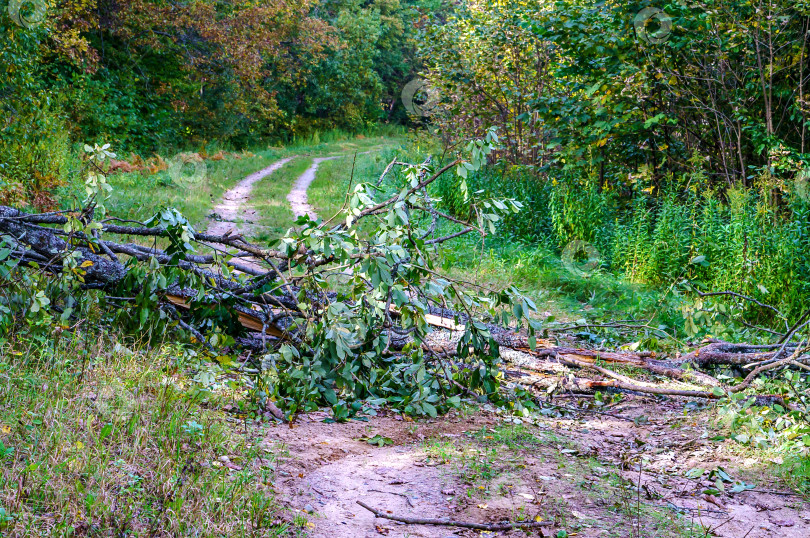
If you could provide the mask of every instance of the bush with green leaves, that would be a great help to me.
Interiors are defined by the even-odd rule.
[[[810,455],[810,377],[803,371],[786,371],[780,376],[770,379],[763,377],[753,382],[758,391],[786,394],[790,396],[793,403],[789,408],[776,404],[769,406],[755,406],[753,399],[742,394],[733,394],[720,405],[717,418],[718,422],[729,431],[732,439],[740,444],[760,448],[773,448],[798,457]]]
[[[499,139],[492,131],[484,139],[470,142],[459,156],[447,163],[412,165],[393,161],[380,182],[354,185],[340,213],[328,222],[301,217],[285,235],[269,245],[252,245],[238,235],[214,236],[197,232],[178,212],[168,207],[144,223],[121,223],[105,214],[104,202],[109,190],[102,170],[111,155],[107,146],[88,148],[87,205],[76,212],[33,215],[0,206],[0,229],[8,245],[6,279],[15,283],[20,295],[0,300],[9,313],[4,326],[27,334],[35,330],[31,322],[42,317],[44,334],[52,323],[65,329],[83,324],[108,325],[141,339],[163,338],[171,328],[203,344],[211,356],[223,355],[245,332],[242,321],[247,315],[276,338],[247,339],[255,350],[240,371],[249,374],[253,394],[262,405],[274,399],[288,414],[329,404],[340,420],[363,408],[386,404],[407,413],[433,415],[459,403],[461,396],[492,397],[499,388],[499,350],[487,321],[503,326],[528,322],[535,305],[515,289],[493,290],[443,276],[435,265],[437,246],[466,234],[491,234],[503,217],[521,208],[517,201],[469,195],[469,218],[452,220],[457,230],[443,235],[437,224],[448,217],[437,209],[428,189],[441,175],[456,173],[463,185],[468,174],[482,168]],[[453,360],[424,344],[431,331],[425,317],[439,308],[465,326]],[[114,237],[147,238],[151,246],[108,240]]]

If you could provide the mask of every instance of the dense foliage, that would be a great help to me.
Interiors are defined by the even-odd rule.
[[[730,0],[708,4],[672,2],[652,8],[646,3],[582,2],[575,0],[553,2],[509,1],[469,2],[445,25],[435,26],[425,51],[429,78],[445,98],[447,132],[461,136],[492,125],[500,126],[516,162],[533,153],[568,168],[594,164],[602,180],[627,188],[627,172],[646,166],[652,170],[657,187],[667,172],[688,169],[688,158],[696,151],[709,159],[710,179],[715,183],[752,185],[752,172],[768,164],[796,170],[798,157],[807,151],[806,120],[810,107],[806,99],[808,70],[806,44],[810,6],[805,2]]]
[[[653,6],[645,2],[516,1],[469,1],[443,25],[431,28],[432,38],[423,49],[428,67],[426,74],[443,99],[433,118],[449,143],[495,124],[506,144],[501,170],[485,172],[473,180],[476,188],[520,199],[528,209],[507,222],[504,228],[513,238],[544,243],[560,252],[577,240],[592,244],[602,264],[639,282],[667,285],[685,280],[701,289],[731,289],[781,306],[794,315],[802,310],[810,287],[807,164],[810,160],[807,136],[807,86],[810,79],[807,45],[810,6],[806,2],[730,0],[719,2],[670,2]],[[451,184],[442,189],[449,206],[463,213]],[[745,310],[761,310],[751,303]]]
[[[398,100],[401,89],[418,67],[415,40],[420,28],[444,9],[442,0],[265,0],[252,3],[199,0],[185,4],[148,0],[113,2],[104,0],[15,2],[0,4],[0,61],[5,75],[0,80],[0,196],[4,202],[31,202],[40,207],[54,205],[50,190],[70,173],[70,144],[114,140],[120,150],[142,153],[215,143],[233,146],[257,145],[261,139],[286,140],[332,129],[362,132],[381,122],[406,122],[404,109]]]

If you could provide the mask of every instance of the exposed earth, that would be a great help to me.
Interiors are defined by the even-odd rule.
[[[270,427],[263,444],[286,455],[279,461],[276,485],[283,500],[310,520],[311,536],[337,538],[389,536],[440,538],[455,536],[556,536],[559,529],[580,537],[715,536],[737,538],[810,536],[810,514],[807,504],[775,483],[759,482],[759,462],[745,459],[740,467],[733,463],[735,443],[710,441],[706,412],[684,412],[684,401],[656,402],[650,398],[628,397],[610,410],[611,416],[588,413],[542,418],[534,423],[505,417],[486,409],[451,414],[440,419],[415,422],[399,416],[369,417],[367,422],[325,423],[326,413],[305,414],[292,425]],[[450,527],[409,525],[378,518],[357,504],[357,500],[396,516],[437,518],[449,517],[460,522],[494,523],[541,518],[555,526],[528,531],[516,530],[489,534]],[[725,483],[726,494],[707,495],[702,492],[716,485],[708,476],[719,467],[732,480]],[[734,494],[730,492],[734,482],[744,482],[755,489]],[[705,469],[703,476],[690,480],[695,468]],[[383,446],[368,443],[379,438]]]
[[[244,178],[233,188],[225,192],[221,201],[215,206],[213,211],[217,218],[209,224],[206,234],[215,235],[223,235],[228,232],[236,232],[245,233],[250,229],[250,225],[257,220],[258,216],[255,210],[249,208],[247,203],[250,199],[254,185],[282,167],[295,157],[289,157],[278,161],[270,166],[252,174]]]
[[[286,198],[289,203],[293,213],[297,217],[304,215],[308,215],[310,219],[316,219],[317,215],[315,210],[308,202],[307,190],[316,177],[317,171],[321,162],[337,159],[340,156],[332,156],[330,157],[322,157],[313,159],[313,163],[295,182],[292,189]]]
[[[331,422],[326,411],[300,416],[293,425],[279,424],[268,429],[262,443],[269,452],[285,455],[277,461],[276,486],[281,499],[306,520],[307,536],[337,538],[368,538],[380,536],[442,538],[454,536],[558,536],[559,530],[578,537],[718,536],[732,538],[786,537],[799,538],[810,536],[810,510],[805,502],[778,483],[765,482],[764,462],[741,456],[734,441],[712,439],[710,414],[684,400],[626,396],[608,410],[565,411],[524,421],[501,415],[490,408],[469,409],[434,420],[416,421],[399,416],[368,417],[342,424]],[[233,230],[244,233],[256,216],[247,208],[253,186],[293,159],[288,157],[242,180],[214,209],[220,220],[209,225],[208,233],[221,234]],[[494,533],[451,527],[404,524],[379,518],[357,504],[358,500],[390,515],[495,524],[519,521],[546,521],[549,527]],[[298,178],[287,198],[295,215],[316,215],[306,195],[321,162],[338,157],[315,158],[311,167]],[[725,493],[706,494],[717,487],[718,476]]]

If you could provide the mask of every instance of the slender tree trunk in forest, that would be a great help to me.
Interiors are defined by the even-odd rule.
[[[799,108],[802,113],[802,141],[801,152],[804,153],[804,146],[805,136],[807,132],[807,106],[804,101],[804,55],[805,47],[807,44],[807,33],[810,32],[810,18],[804,20],[802,27],[802,52],[799,58],[799,65],[801,66],[799,69]]]
[[[772,104],[770,98],[771,94],[766,85],[765,78],[765,71],[762,62],[762,54],[760,44],[760,32],[758,28],[754,32],[754,39],[756,54],[757,65],[761,87],[766,123],[766,128],[769,135],[773,134]],[[761,11],[762,4],[760,3],[758,11]],[[773,82],[769,79],[768,86]]]

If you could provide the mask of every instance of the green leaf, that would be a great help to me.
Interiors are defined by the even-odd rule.
[[[687,471],[685,474],[686,477],[692,479],[696,479],[700,477],[705,473],[705,469],[696,467]]]
[[[104,440],[111,434],[113,430],[113,425],[110,423],[108,423],[104,425],[100,431],[99,438],[100,442]]]
[[[430,416],[434,418],[438,415],[437,410],[433,405],[426,402],[422,402],[422,407],[425,412]]]
[[[381,447],[388,445],[393,445],[394,443],[393,439],[377,434],[370,438],[361,438],[361,440],[365,440],[369,444]]]

